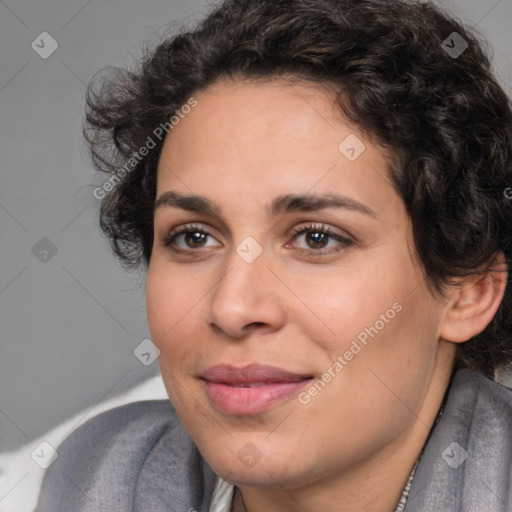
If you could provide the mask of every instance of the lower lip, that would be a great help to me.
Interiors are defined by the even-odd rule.
[[[238,388],[215,382],[205,381],[207,393],[214,406],[221,411],[227,414],[238,415],[245,415],[261,413],[271,408],[295,394],[303,387],[311,381],[311,378],[298,381],[267,384],[250,388]]]

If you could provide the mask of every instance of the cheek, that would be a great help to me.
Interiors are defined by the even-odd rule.
[[[435,302],[426,289],[420,287],[413,292],[402,290],[394,290],[392,295],[379,302],[380,307],[374,308],[371,315],[365,314],[366,325],[357,327],[358,333],[351,338],[361,349],[348,365],[345,376],[350,378],[350,388],[359,399],[361,404],[367,404],[358,412],[361,418],[367,417],[369,422],[373,415],[388,419],[389,425],[395,425],[397,417],[409,422],[411,411],[417,411],[422,403],[435,368],[438,354],[438,310]]]
[[[181,410],[179,389],[181,385],[175,380],[180,378],[178,369],[184,370],[183,361],[187,359],[186,352],[193,350],[193,336],[188,336],[183,330],[188,317],[187,310],[191,314],[187,292],[187,287],[183,285],[179,276],[169,276],[169,272],[160,271],[159,266],[152,262],[149,267],[146,282],[146,299],[147,319],[152,341],[160,351],[158,362],[165,386],[171,402]]]
[[[175,301],[173,297],[173,289],[168,286],[169,279],[162,273],[158,271],[158,266],[151,262],[148,271],[146,282],[146,306],[148,323],[152,338],[154,343],[161,349],[160,343],[162,336],[166,329],[170,329],[172,325],[172,318],[169,318],[169,312],[174,310],[169,308]]]
[[[386,382],[396,382],[396,391],[408,398],[411,389],[418,389],[422,393],[421,386],[411,385],[418,380],[427,380],[434,367],[438,348],[438,334],[440,314],[440,306],[430,294],[424,282],[420,268],[412,263],[407,252],[403,250],[377,258],[378,262],[367,262],[359,267],[353,266],[348,269],[341,269],[339,274],[313,293],[303,295],[328,329],[326,336],[316,336],[316,343],[329,357],[330,361],[336,361],[340,355],[343,359],[344,375],[349,370],[351,381],[364,387],[364,383],[379,376]],[[412,403],[418,398],[410,396]],[[315,336],[312,330],[308,336]],[[316,320],[316,325],[323,325]]]
[[[186,283],[184,277],[177,274],[171,275],[169,271],[166,272],[156,263],[149,266],[146,283],[146,306],[148,323],[153,342],[160,350],[165,359],[175,339],[184,339],[176,335],[184,326],[188,317],[193,314],[193,307],[198,301],[195,296],[194,287],[190,286],[190,282]],[[175,354],[180,349],[176,346]]]
[[[316,336],[318,343],[334,358],[348,350],[353,339],[363,341],[373,339],[372,334],[389,331],[391,326],[397,327],[403,319],[402,310],[404,301],[411,288],[404,283],[413,282],[412,271],[405,265],[400,266],[400,277],[396,276],[395,263],[387,263],[383,257],[378,264],[367,262],[358,266],[352,265],[329,275],[315,286],[311,286],[315,279],[305,276],[302,282],[297,284],[301,297],[312,314],[308,315],[308,325],[320,328],[317,333],[324,332],[325,336]],[[304,318],[304,310],[299,317],[297,309],[297,318]],[[299,320],[303,325],[305,320]]]
[[[169,268],[169,264],[156,262],[149,267],[146,282],[146,304],[148,324],[153,343],[160,349],[159,364],[163,374],[168,374],[173,377],[179,378],[192,372],[193,366],[197,367],[203,357],[208,356],[201,345],[204,335],[205,324],[204,320],[208,303],[208,291],[212,288],[205,276],[192,275]]]

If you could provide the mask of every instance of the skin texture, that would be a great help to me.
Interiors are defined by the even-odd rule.
[[[257,84],[246,81],[220,82],[193,95],[199,104],[171,131],[165,142],[158,169],[157,199],[166,191],[205,196],[222,210],[222,217],[165,206],[155,209],[155,240],[147,277],[147,312],[152,339],[161,352],[159,362],[168,394],[188,431],[214,472],[240,488],[247,510],[393,511],[437,414],[450,378],[456,344],[484,329],[498,305],[505,285],[493,285],[493,280],[448,293],[444,298],[432,296],[425,282],[422,269],[413,252],[410,220],[387,175],[387,153],[343,119],[327,91],[310,84],[276,80]],[[402,307],[367,343],[306,405],[295,395],[264,412],[252,415],[229,415],[214,408],[199,377],[206,368],[223,363],[241,366],[252,363],[268,364],[320,378],[366,329],[374,325],[396,303]],[[285,194],[322,194],[335,192],[349,197],[372,209],[374,216],[345,208],[289,213],[270,218],[265,208],[276,197]],[[367,146],[355,161],[349,161],[337,146],[353,133]],[[207,234],[196,247],[193,237],[179,236],[170,247],[163,244],[171,232],[186,228],[192,222]],[[257,241],[263,252],[249,264],[236,251],[248,235]],[[349,246],[325,237],[319,248],[311,238],[319,224],[352,241]],[[251,442],[262,456],[252,467],[245,465],[237,453]],[[294,237],[294,229],[313,225],[308,233]]]

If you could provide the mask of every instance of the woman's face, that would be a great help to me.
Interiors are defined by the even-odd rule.
[[[414,259],[410,220],[388,177],[386,153],[336,112],[330,94],[312,85],[274,81],[261,86],[249,82],[219,83],[194,95],[197,105],[172,129],[166,139],[159,164],[154,245],[147,278],[147,312],[152,339],[161,352],[159,361],[168,394],[185,426],[210,466],[224,479],[243,485],[300,487],[334,479],[368,463],[407,465],[418,455],[439,406],[450,375],[454,344],[439,340],[445,305],[430,295],[419,263]]]

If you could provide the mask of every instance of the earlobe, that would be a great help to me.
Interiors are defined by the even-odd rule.
[[[466,279],[456,288],[446,308],[440,331],[440,338],[456,343],[464,342],[483,331],[491,321],[498,309],[504,296],[508,275],[504,258],[501,252],[495,267],[484,275],[479,274]]]

